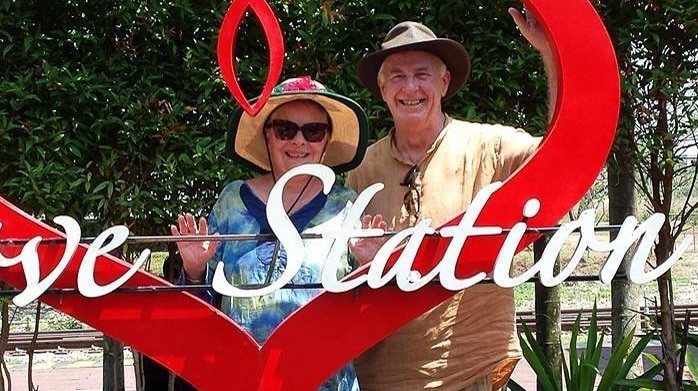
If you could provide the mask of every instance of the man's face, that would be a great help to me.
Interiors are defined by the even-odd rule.
[[[378,80],[382,96],[396,122],[402,122],[427,121],[436,117],[441,118],[441,100],[446,94],[450,80],[450,74],[441,60],[436,56],[424,51],[406,51],[391,55],[384,60]]]

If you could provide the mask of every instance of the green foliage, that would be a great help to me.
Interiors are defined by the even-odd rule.
[[[252,174],[225,156],[224,140],[235,105],[218,72],[215,51],[218,28],[231,0],[105,1],[0,0],[0,141],[3,157],[0,166],[0,194],[30,212],[47,220],[60,213],[79,218],[87,236],[114,224],[127,224],[134,233],[164,233],[176,214],[187,211],[205,215],[225,183]],[[374,140],[384,135],[391,125],[384,105],[359,84],[354,65],[365,53],[375,50],[390,27],[402,19],[419,19],[441,34],[465,43],[473,57],[473,73],[465,89],[446,103],[447,111],[457,117],[514,124],[541,133],[546,121],[546,85],[539,57],[518,33],[506,10],[514,1],[452,0],[428,3],[397,0],[306,0],[300,1],[270,0],[283,28],[287,53],[283,77],[309,74],[335,90],[358,100],[371,114]],[[269,54],[257,20],[249,14],[242,25],[236,55],[241,84],[249,97],[258,94],[265,80]]]
[[[0,80],[0,143],[4,156],[0,171],[2,193],[29,211],[47,217],[65,213],[81,218],[88,234],[113,224],[126,224],[135,232],[152,232],[173,220],[173,215],[184,210],[206,210],[224,181],[241,174],[241,169],[231,166],[222,157],[223,136],[233,107],[215,71],[212,48],[221,10],[201,2],[178,1],[146,4],[141,2],[35,1],[20,2],[4,1],[0,6],[0,22],[3,45],[0,73],[7,76]]]
[[[649,211],[676,216],[669,235],[663,235],[662,241],[670,240],[669,244],[660,246],[671,248],[695,209],[695,166],[686,155],[696,155],[693,151],[698,145],[695,133],[698,126],[698,48],[698,3],[693,0],[670,0],[658,2],[651,0],[628,2],[604,2],[598,7],[605,18],[617,51],[623,86],[623,107],[619,131],[626,136],[618,139],[633,149],[637,168],[639,189],[646,198]],[[686,199],[685,203],[671,201]]]
[[[653,355],[643,352],[651,340],[658,338],[652,332],[642,337],[633,346],[634,330],[625,335],[620,344],[614,347],[602,374],[600,368],[601,352],[605,336],[597,326],[596,305],[594,305],[587,333],[586,345],[583,351],[578,351],[577,342],[580,335],[581,311],[575,320],[569,345],[569,361],[563,360],[564,389],[579,391],[667,390],[666,386],[662,381],[657,379],[664,372],[663,363]],[[519,337],[524,357],[536,374],[539,382],[545,391],[562,391],[557,373],[551,366],[531,330],[524,324],[524,333]],[[687,348],[686,365],[694,381],[685,381],[680,385],[686,390],[698,390],[697,379],[698,362],[691,350]],[[649,370],[634,379],[627,379],[634,364],[642,355],[654,365]],[[682,345],[692,346],[698,349],[698,334],[689,334],[685,341],[681,338]],[[516,390],[524,389],[515,383],[509,389]],[[682,331],[676,333],[682,336]]]
[[[665,383],[661,380],[657,380],[664,372],[665,364],[652,354],[644,352],[644,356],[654,365],[650,369],[635,379],[629,379],[616,381],[617,385],[621,386],[623,390],[665,390],[669,389]],[[698,389],[696,359],[689,347],[698,348],[698,334],[687,334],[687,338],[683,338],[684,334],[682,329],[677,327],[676,332],[677,337],[682,348],[686,348],[686,359],[685,363],[689,373],[694,381],[684,381],[679,385],[683,390],[694,391]],[[654,336],[650,336],[654,339],[658,339],[660,337]]]
[[[689,374],[693,380],[693,389],[698,390],[698,356],[693,352],[698,350],[698,334],[687,333],[685,339],[683,331],[677,326],[677,335],[679,338],[679,343],[685,350],[685,364]],[[684,381],[683,385],[686,387],[687,385]],[[687,387],[687,390],[692,389]]]
[[[698,383],[698,357],[694,354],[692,350],[688,349],[686,353],[686,364],[689,372],[694,381],[694,382]],[[698,345],[694,346],[698,347]]]
[[[618,382],[625,379],[651,339],[651,335],[645,336],[638,341],[632,349],[634,330],[626,335],[620,345],[614,348],[612,352],[604,372],[600,373],[600,362],[604,339],[604,335],[597,326],[596,305],[594,305],[587,334],[586,348],[580,352],[577,347],[577,341],[580,334],[581,311],[578,315],[573,326],[569,349],[569,363],[563,359],[564,384],[566,390],[584,391],[599,390],[597,391],[618,390]],[[529,328],[524,324],[524,333],[520,336],[520,340],[523,352],[525,358],[536,374],[538,380],[546,391],[562,391],[556,371],[551,367],[535,337]],[[601,377],[595,389],[597,376]]]
[[[51,311],[47,313],[44,320],[45,326],[47,330],[73,330],[82,329],[85,327],[82,323],[71,317],[67,315],[60,313]]]
[[[419,20],[430,26],[437,35],[449,37],[465,44],[471,55],[473,64],[470,80],[457,96],[446,101],[445,108],[447,112],[457,117],[483,121],[513,124],[541,134],[547,122],[546,85],[541,59],[519,34],[507,11],[508,6],[521,6],[515,1],[449,0],[438,2],[406,2],[402,0],[367,1],[307,0],[296,2],[274,0],[269,2],[277,13],[284,31],[287,53],[287,59],[283,78],[308,73],[332,88],[357,100],[368,112],[372,122],[374,140],[385,135],[391,124],[387,110],[383,102],[372,96],[359,82],[355,70],[355,64],[364,54],[376,50],[390,28],[400,20]],[[263,81],[259,71],[266,63],[252,58],[246,64],[251,72],[243,76],[247,88],[257,91],[261,89]],[[237,53],[258,51],[263,40],[261,31],[257,29],[241,36],[242,44]]]
[[[698,168],[695,164],[695,151],[698,146],[696,131],[698,127],[698,25],[698,4],[693,0],[640,0],[601,2],[598,7],[605,18],[615,44],[621,76],[623,106],[614,157],[622,162],[633,161],[636,173],[634,177],[639,191],[644,197],[644,204],[647,212],[665,214],[669,221],[662,226],[654,251],[657,266],[668,258],[678,237],[692,220],[691,216],[698,207],[698,199],[695,193]],[[665,350],[663,360],[668,372],[664,373],[664,380],[669,389],[678,389],[680,381],[672,369],[677,366],[673,335],[673,294],[670,287],[671,273],[658,278],[659,303],[665,316],[662,319],[662,344]],[[629,203],[632,197],[626,197]]]

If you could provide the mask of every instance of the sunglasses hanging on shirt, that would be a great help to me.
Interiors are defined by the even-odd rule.
[[[400,185],[408,188],[408,190],[405,194],[403,200],[403,205],[410,216],[414,216],[415,218],[419,218],[421,214],[421,193],[416,183],[416,179],[419,174],[419,167],[415,164],[407,173]]]

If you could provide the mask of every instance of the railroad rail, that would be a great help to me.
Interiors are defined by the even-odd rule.
[[[675,320],[677,324],[684,323],[686,312],[690,311],[692,314],[690,321],[691,326],[698,326],[698,304],[689,304],[685,305],[675,305]],[[580,311],[580,309],[562,309],[560,314],[561,322],[561,329],[564,331],[570,331]],[[612,315],[611,308],[597,308],[597,326],[601,329],[610,329],[612,326]],[[525,322],[531,329],[535,328],[536,318],[534,311],[521,311],[516,314],[517,327],[520,329]],[[640,311],[643,314],[637,314],[644,330],[651,326],[649,316],[653,316],[658,313],[658,308],[654,306],[643,306]],[[580,328],[584,328],[589,327],[592,309],[581,309]]]
[[[89,349],[95,346],[102,347],[103,336],[102,332],[94,329],[82,329],[78,330],[44,331],[38,333],[34,349],[35,352],[57,351],[70,350],[80,350]],[[31,342],[34,334],[30,332],[21,332],[19,333],[10,333],[6,350],[6,352],[20,354],[30,348]]]
[[[89,329],[81,330],[71,330],[39,332],[34,349],[35,352],[65,352],[69,350],[87,350],[102,347],[103,335],[101,331]],[[582,328],[588,328],[591,316],[591,309],[562,309],[561,314],[561,327],[563,331],[570,331],[578,313],[582,313],[580,324]],[[10,334],[7,347],[5,351],[12,354],[21,354],[30,348],[33,333],[27,332]],[[684,322],[686,311],[692,311],[691,325],[698,327],[698,304],[675,305],[675,319],[677,323]],[[597,313],[597,323],[599,328],[603,330],[611,330],[611,308],[598,308]],[[535,328],[535,311],[521,311],[517,313],[517,325],[520,329],[525,322],[531,328]],[[642,312],[647,315],[652,315],[656,313],[656,307],[643,307]],[[646,316],[641,316],[641,320],[647,327],[648,321]]]

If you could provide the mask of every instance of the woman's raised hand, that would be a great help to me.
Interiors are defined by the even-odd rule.
[[[181,242],[176,242],[183,262],[183,267],[187,278],[191,281],[198,282],[202,282],[205,274],[207,262],[212,258],[216,250],[217,242],[213,241],[183,241]],[[171,231],[173,236],[199,235],[208,235],[208,229],[206,219],[202,217],[199,219],[198,226],[193,215],[188,213],[184,216],[178,216],[178,226],[171,225]]]
[[[373,260],[377,252],[388,239],[387,235],[379,238],[358,238],[349,240],[349,249],[351,253],[361,266]],[[385,231],[388,229],[387,223],[383,218],[381,214],[374,215],[376,216],[366,215],[362,218],[362,228],[365,229],[379,228]]]

